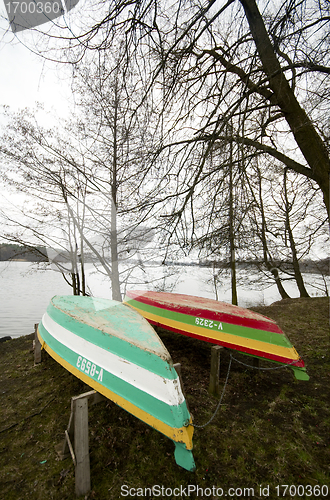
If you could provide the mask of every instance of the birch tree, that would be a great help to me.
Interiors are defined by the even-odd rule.
[[[8,212],[3,213],[3,229],[7,228],[6,238],[10,237],[8,228],[17,227],[11,237],[16,241],[25,244],[37,241],[53,248],[53,260],[57,266],[71,275],[74,294],[86,293],[84,265],[85,255],[107,275],[111,281],[112,296],[113,300],[121,300],[121,283],[118,264],[120,257],[119,245],[121,236],[116,224],[119,210],[125,211],[125,238],[130,240],[131,258],[135,254],[132,250],[137,243],[136,235],[130,235],[138,227],[143,213],[135,214],[133,223],[129,213],[145,174],[140,150],[142,134],[147,132],[147,127],[142,127],[140,134],[128,111],[130,104],[126,97],[127,83],[118,73],[119,63],[112,68],[101,68],[99,64],[92,70],[90,65],[87,73],[81,72],[79,82],[81,100],[78,104],[83,111],[61,132],[54,130],[46,130],[39,126],[33,114],[23,111],[9,120],[6,132],[3,136],[0,150],[3,166],[2,179],[6,184],[30,197],[24,212],[15,217]],[[150,229],[144,227],[144,245],[150,240]],[[62,263],[66,255],[70,260],[71,271]],[[121,252],[125,254],[127,246],[121,245]],[[59,261],[57,253],[61,253],[62,265]]]

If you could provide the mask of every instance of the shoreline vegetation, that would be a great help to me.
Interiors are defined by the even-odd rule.
[[[26,247],[15,244],[0,243],[0,261],[41,262],[48,262],[47,249],[41,246],[31,247]],[[208,267],[213,267],[216,269],[225,269],[229,267],[229,262],[225,260],[192,260],[191,262],[183,261],[167,260],[164,262],[159,262],[148,260],[148,264],[153,265],[157,264],[171,266],[185,266]],[[300,272],[307,273],[321,274],[326,276],[330,276],[330,263],[328,258],[318,260],[306,259],[300,261]],[[253,259],[243,260],[236,260],[236,269],[247,269],[252,267],[261,268],[263,263],[262,260]],[[285,270],[291,269],[292,265],[289,261],[279,261],[275,264]],[[57,251],[63,257],[58,258],[57,262],[66,262],[70,261],[69,256],[65,256],[63,251]],[[86,263],[94,261],[86,256],[85,261]]]
[[[310,380],[306,382],[296,381],[291,369],[259,370],[246,367],[233,361],[223,402],[215,419],[203,430],[196,429],[194,435],[194,456],[197,468],[193,474],[176,466],[173,456],[173,443],[111,402],[105,401],[89,408],[89,439],[92,491],[84,498],[102,500],[119,500],[123,491],[143,489],[158,485],[171,489],[196,485],[203,489],[215,487],[228,492],[229,488],[253,488],[253,498],[263,498],[260,488],[269,486],[269,498],[277,498],[277,485],[301,485],[300,491],[326,485],[330,492],[330,383],[329,299],[325,297],[280,300],[267,307],[257,307],[252,309],[274,319],[284,331],[305,361]],[[6,500],[42,499],[69,500],[74,499],[74,467],[70,457],[60,462],[55,449],[63,439],[69,420],[71,398],[90,389],[43,352],[42,363],[35,366],[32,346],[33,334],[0,344],[2,367],[0,374],[0,491]],[[197,425],[202,425],[210,419],[219,400],[208,394],[210,362],[210,344],[160,329],[159,334],[170,353],[174,363],[181,363],[184,388],[191,413]],[[225,351],[221,359],[220,378],[220,390],[225,380],[229,361],[229,353]],[[234,353],[235,358],[249,364],[250,358]],[[260,368],[275,366],[262,360]],[[202,498],[192,493],[190,498]],[[306,494],[299,498],[312,498]]]

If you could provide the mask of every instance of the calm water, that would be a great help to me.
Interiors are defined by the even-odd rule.
[[[36,266],[25,262],[0,262],[0,337],[9,335],[13,338],[34,332],[34,324],[39,322],[52,296],[56,294],[68,294],[72,293],[70,287],[65,282],[61,274],[50,270],[46,271],[35,271]]]
[[[48,305],[51,298],[55,295],[72,294],[72,289],[65,282],[61,274],[50,269],[45,271],[36,270],[36,265],[24,262],[0,262],[0,337],[8,336],[17,337],[34,332],[34,324],[39,322]],[[127,285],[131,289],[154,289],[155,285],[162,290],[216,299],[212,276],[212,270],[207,268],[175,266],[167,278],[156,280],[164,268],[160,266],[151,266],[140,276],[136,275],[135,285]],[[250,307],[257,305],[268,305],[280,299],[275,285],[262,289],[253,283],[255,277],[245,271],[244,282],[238,289],[239,306]],[[87,284],[92,295],[97,297],[112,298],[109,283],[102,275],[93,273],[90,270],[87,274]],[[322,280],[320,276],[308,274],[304,276],[306,287],[311,295],[324,295]],[[230,278],[226,274],[218,285],[218,299],[227,302],[231,302]],[[300,295],[294,282],[285,282],[285,288],[292,298]],[[319,284],[320,289],[313,288],[312,284]]]

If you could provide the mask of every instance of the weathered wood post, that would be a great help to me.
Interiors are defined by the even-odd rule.
[[[68,426],[65,432],[65,440],[55,447],[61,461],[71,455],[75,468],[75,491],[77,496],[86,495],[91,488],[89,448],[88,415],[88,401],[92,404],[96,404],[107,399],[107,398],[94,390],[92,390],[78,396],[71,398],[71,412]]]
[[[260,360],[257,358],[253,358],[253,367],[258,368],[260,367]]]
[[[211,347],[211,357],[210,380],[208,392],[217,397],[220,393],[219,379],[220,369],[220,354],[224,347],[217,345]]]
[[[90,470],[89,447],[88,416],[88,397],[78,397],[76,398],[72,398],[73,411],[74,415],[74,450],[76,463],[75,470],[75,492],[77,496],[84,495],[91,490]]]
[[[35,365],[41,362],[41,344],[40,342],[37,334],[38,324],[35,324],[34,327],[35,331],[34,346],[34,363]]]

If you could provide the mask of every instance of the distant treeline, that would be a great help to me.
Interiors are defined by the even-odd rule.
[[[309,259],[305,259],[299,262],[300,267],[300,271],[304,273],[313,273],[317,274],[320,273],[326,275],[330,275],[330,268],[329,259],[327,258],[316,261]],[[237,269],[245,269],[253,267],[259,268],[263,267],[263,261],[255,260],[248,260],[244,261],[237,261],[236,264]],[[229,263],[224,261],[200,261],[198,265],[202,267],[229,268]],[[292,262],[288,261],[278,261],[275,266],[284,271],[291,271],[293,266]]]
[[[0,261],[18,260],[30,262],[46,262],[48,261],[46,248],[41,246],[31,247],[22,246],[17,244],[12,244],[2,243],[0,246]],[[329,259],[322,259],[315,261],[307,259],[300,262],[300,268],[301,272],[329,275],[330,271]],[[187,266],[210,267],[221,269],[229,268],[229,263],[224,260],[205,260],[186,262],[166,260],[163,264],[170,266]],[[256,260],[248,260],[246,261],[237,261],[236,264],[237,269],[247,269],[253,267],[262,268],[262,261]],[[276,264],[281,270],[291,270],[292,263],[283,261]],[[71,258],[65,257],[64,253],[59,250],[57,262],[68,262]],[[89,261],[86,257],[85,262]],[[153,262],[154,265],[159,262]]]
[[[329,258],[314,261],[308,258],[300,262],[300,271],[306,273],[311,273],[329,275],[330,273],[330,267]],[[213,267],[217,269],[230,269],[230,263],[225,260],[200,260],[197,262],[190,262],[171,261],[167,260],[164,264],[175,266],[175,265],[207,267]],[[250,269],[251,267],[262,268],[263,266],[263,261],[255,259],[256,260],[240,260],[236,261],[236,269]],[[275,264],[281,270],[290,271],[292,268],[292,262],[280,261]]]
[[[40,262],[47,261],[47,255],[46,248],[41,246],[31,247],[27,247],[16,244],[2,243],[0,245],[0,261],[19,260],[30,262]]]

